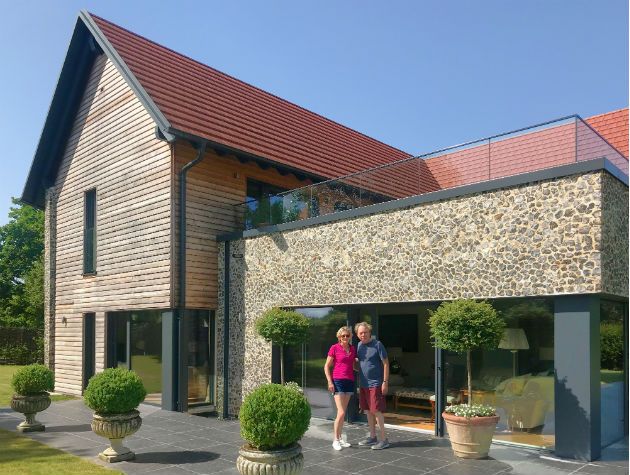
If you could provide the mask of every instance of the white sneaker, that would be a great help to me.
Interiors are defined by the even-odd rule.
[[[343,448],[347,448],[352,446],[351,445],[347,440],[347,436],[344,432],[341,437],[341,439],[339,439],[340,444]]]
[[[335,440],[332,444],[333,449],[339,451],[343,448],[339,440]]]

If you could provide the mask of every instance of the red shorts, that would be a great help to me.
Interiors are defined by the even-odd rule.
[[[381,387],[374,387],[366,388],[360,387],[360,408],[365,411],[374,412],[384,412],[386,408],[386,400],[381,391]]]

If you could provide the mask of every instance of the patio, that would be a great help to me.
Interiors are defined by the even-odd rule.
[[[585,463],[553,459],[554,454],[494,444],[491,449],[491,459],[468,461],[456,459],[452,454],[448,441],[416,432],[389,430],[390,448],[382,451],[375,451],[355,446],[337,453],[330,445],[331,422],[313,419],[311,427],[301,442],[304,449],[305,467],[302,473],[306,475],[365,473],[375,471],[381,475],[406,475],[429,473],[437,475],[487,475],[503,473],[525,475],[578,474],[628,474],[628,452],[627,441],[604,449],[602,460],[594,463]],[[144,404],[140,408],[143,418],[143,425],[139,432],[126,440],[126,445],[137,453],[134,461],[114,464],[109,466],[129,474],[153,473],[174,474],[237,474],[235,463],[241,441],[238,421],[226,421],[161,410],[156,407]],[[46,432],[28,434],[33,439],[101,464],[96,455],[106,447],[106,440],[93,434],[90,427],[91,413],[80,399],[53,403],[49,409],[39,415],[38,420],[46,424]],[[14,431],[21,415],[3,407],[0,411],[0,428]],[[348,439],[353,442],[365,436],[366,427],[361,425],[349,425],[347,429]]]

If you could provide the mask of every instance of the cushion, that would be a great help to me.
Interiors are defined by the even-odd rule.
[[[516,396],[521,395],[526,384],[528,380],[527,378],[512,378],[507,380],[504,386],[503,395],[508,396]]]

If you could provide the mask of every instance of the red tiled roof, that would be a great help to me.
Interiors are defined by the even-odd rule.
[[[248,84],[164,47],[96,16],[92,15],[93,20],[170,123],[174,129],[219,143],[238,150],[323,177],[335,177],[406,158],[410,155]]]
[[[629,112],[628,108],[622,109],[590,117],[585,120],[612,145],[628,159],[629,153]]]
[[[334,178],[407,158],[408,154],[200,63],[92,14],[92,19],[143,87],[174,129],[325,178]],[[399,197],[540,169],[606,154],[605,150],[594,150],[603,144],[586,126],[580,126],[577,139],[582,150],[575,156],[576,127],[562,127],[533,133],[492,144],[492,163],[488,164],[488,152],[483,146],[450,153],[437,157],[370,173],[370,185],[362,185],[373,191]],[[624,155],[628,156],[628,108],[587,118],[587,122]],[[627,163],[620,156],[616,165],[627,171]],[[343,180],[355,186],[359,177]]]

